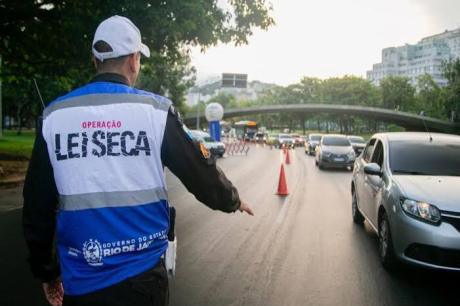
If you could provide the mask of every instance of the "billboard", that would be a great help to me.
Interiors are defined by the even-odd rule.
[[[246,74],[225,73],[224,73],[222,75],[222,87],[225,88],[247,88],[247,83],[248,75]]]

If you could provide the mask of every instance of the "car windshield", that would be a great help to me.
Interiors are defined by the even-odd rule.
[[[447,176],[460,176],[460,143],[454,144],[430,142],[417,143],[413,142],[394,141],[390,143],[390,167],[394,174],[424,175]]]
[[[279,135],[279,138],[286,139],[291,139],[291,136],[289,135]]]
[[[323,145],[328,146],[350,146],[350,143],[348,139],[344,137],[333,137],[329,136],[327,137],[323,137]]]
[[[364,144],[365,142],[364,138],[360,137],[352,136],[354,137],[349,137],[349,139],[351,143],[355,143]]]
[[[320,135],[312,135],[308,137],[310,138],[309,139],[312,141],[320,141],[322,136]]]

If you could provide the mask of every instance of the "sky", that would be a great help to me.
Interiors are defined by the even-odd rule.
[[[196,67],[198,84],[202,83],[211,77],[219,76],[224,72],[248,74],[248,79],[283,85],[295,83],[305,76],[324,78],[353,75],[365,77],[366,71],[372,69],[372,65],[381,61],[381,49],[388,47],[416,43],[424,37],[460,27],[460,0],[266,0],[273,5],[272,15],[277,23],[266,31],[256,30],[249,40],[248,45],[238,47],[222,44],[209,48],[204,54],[197,48],[192,49],[192,65]]]

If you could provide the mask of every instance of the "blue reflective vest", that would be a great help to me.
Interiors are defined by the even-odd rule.
[[[167,247],[167,235],[169,224],[167,193],[161,157],[161,149],[170,101],[163,97],[123,85],[106,82],[95,82],[75,90],[51,103],[44,111],[42,132],[47,146],[59,195],[59,211],[57,217],[57,246],[61,269],[61,276],[66,294],[81,295],[112,285],[143,272],[157,264]]]

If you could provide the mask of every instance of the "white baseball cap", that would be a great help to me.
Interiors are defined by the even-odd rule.
[[[141,52],[144,56],[149,57],[150,55],[150,51],[148,47],[141,42],[141,34],[139,30],[128,18],[116,15],[101,22],[97,28],[94,37],[92,51],[95,57],[102,62],[107,59],[120,57],[138,52]],[[109,45],[113,50],[109,52],[98,52],[94,47],[95,43],[99,41],[103,41]]]

